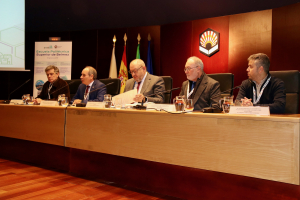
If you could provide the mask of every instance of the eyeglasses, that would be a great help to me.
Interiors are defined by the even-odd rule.
[[[142,66],[141,67],[133,71],[129,71],[130,74],[136,73],[134,74],[138,73],[137,72]]]
[[[189,71],[194,68],[197,68],[195,67],[191,68],[187,67],[188,68],[184,68],[184,72]]]

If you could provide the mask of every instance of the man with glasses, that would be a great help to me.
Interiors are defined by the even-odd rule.
[[[197,57],[193,56],[193,57],[188,58],[184,70],[188,80],[183,82],[180,94],[180,96],[184,96],[188,99],[192,99],[194,106],[194,110],[201,110],[206,107],[211,107],[218,108],[218,104],[220,97],[220,86],[219,82],[207,76],[203,69],[204,66],[202,60]]]
[[[163,92],[165,91],[165,85],[163,79],[160,77],[149,74],[146,69],[145,63],[140,59],[134,59],[130,64],[130,69],[129,73],[131,74],[133,78],[127,81],[126,84],[124,92],[134,89],[138,90],[137,91],[137,94],[133,100],[133,101],[138,102],[146,102],[163,103],[164,101],[164,96]]]
[[[41,102],[43,98],[44,99],[49,100],[49,99],[53,100],[57,100],[59,94],[64,94],[67,96],[66,97],[70,98],[70,94],[69,87],[66,81],[65,81],[59,77],[59,69],[55,66],[51,65],[47,67],[46,67],[45,71],[47,76],[48,81],[43,85],[41,93],[39,94],[35,100],[35,102],[36,104]]]
[[[73,104],[77,104],[83,102],[83,103],[87,103],[89,101],[96,101],[101,102],[104,100],[104,96],[106,93],[106,87],[103,83],[98,80],[97,79],[97,72],[93,67],[89,66],[86,66],[82,71],[80,79],[81,79],[82,84],[80,84],[76,93],[72,100]]]

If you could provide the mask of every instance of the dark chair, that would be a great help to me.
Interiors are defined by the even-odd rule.
[[[80,84],[81,84],[81,80],[79,79],[74,79],[72,80],[65,80],[69,85],[70,95],[71,100],[75,95]]]
[[[293,114],[297,114],[298,113],[299,105],[299,91],[300,87],[299,83],[300,79],[299,71],[297,70],[291,70],[289,71],[270,71],[270,73],[271,75],[280,79],[284,82],[286,91],[286,102],[285,113]]]
[[[165,88],[166,92],[167,90],[171,90],[173,87],[173,80],[171,76],[161,76],[163,79],[165,83]],[[164,94],[164,103],[171,103],[172,96],[172,92],[171,92]]]
[[[105,79],[99,79],[99,81],[100,81],[106,85],[107,84],[113,82],[113,84],[107,86],[107,90],[106,93],[111,95],[114,96],[119,94],[120,93],[121,81],[120,79],[116,78],[109,78]]]
[[[207,74],[207,75],[220,83],[220,91],[223,92],[227,90],[229,90],[233,88],[234,84],[234,75],[230,73],[220,73],[216,74]],[[233,90],[226,92],[222,94],[221,93],[221,97],[227,96],[231,96],[233,94]]]

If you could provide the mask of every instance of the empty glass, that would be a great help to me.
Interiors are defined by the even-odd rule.
[[[192,99],[186,99],[185,102],[185,111],[190,112],[194,110],[194,107]]]
[[[58,96],[58,105],[61,106],[62,106],[62,101],[65,100],[66,97],[65,94],[61,94],[59,95]]]
[[[121,109],[122,107],[122,98],[116,98],[114,104],[116,109]]]

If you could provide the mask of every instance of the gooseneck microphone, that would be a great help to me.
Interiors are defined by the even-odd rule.
[[[91,93],[101,89],[105,87],[114,83],[115,82],[110,82],[101,87],[91,91],[87,93],[87,95]],[[86,105],[86,103],[78,103],[77,102],[76,107],[85,107]]]
[[[213,108],[211,103],[210,107],[207,107],[202,109],[203,113],[220,113],[223,111],[219,108]],[[210,98],[213,98],[217,96],[233,90],[237,89],[241,87],[241,85],[240,85],[238,86],[237,86],[228,90],[226,90],[217,95],[214,95]]]
[[[175,88],[168,90],[158,93],[150,94],[152,95],[148,95],[145,97],[152,97],[157,95],[169,93],[175,90],[181,89],[179,88],[181,87],[176,87],[178,88]],[[142,104],[144,104],[144,100],[142,100],[141,105],[137,105],[133,107],[136,109],[141,110],[145,110],[146,108],[147,107]]]
[[[27,81],[22,84],[14,90],[13,91],[9,93],[8,98],[8,102],[10,99],[10,95],[23,86],[31,80],[32,79],[28,79]]]

